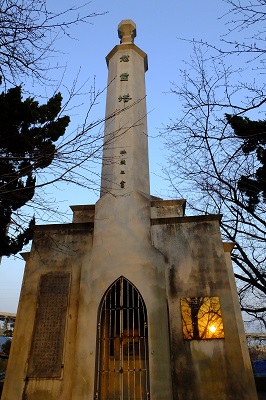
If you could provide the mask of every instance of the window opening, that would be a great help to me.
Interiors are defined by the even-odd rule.
[[[148,353],[148,331],[146,307],[140,294],[134,286],[127,280],[123,277],[118,278],[105,294],[102,300],[99,311],[97,343],[98,349],[97,370],[95,399],[104,400],[149,400]]]
[[[194,340],[207,339],[219,339],[224,338],[224,331],[221,310],[220,301],[218,297],[196,297],[194,298],[181,298],[181,308],[183,331],[184,339]]]

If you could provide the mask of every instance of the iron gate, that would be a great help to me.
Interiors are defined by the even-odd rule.
[[[123,277],[120,278],[114,282],[105,294],[99,309],[98,332],[98,348],[97,371],[95,399],[104,400],[149,400],[148,347],[148,331],[146,307],[140,294],[134,286],[127,280]]]

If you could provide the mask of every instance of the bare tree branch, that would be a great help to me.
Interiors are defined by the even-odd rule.
[[[87,2],[78,6],[73,6],[60,12],[56,13],[47,8],[46,0],[0,0],[0,74],[5,83],[16,85],[21,83],[23,76],[31,77],[41,83],[47,83],[51,78],[47,72],[59,66],[50,64],[48,69],[48,63],[56,51],[55,42],[62,35],[66,35],[71,39],[71,27],[83,23],[90,23],[91,19],[102,14],[90,11],[91,1]]]
[[[169,158],[169,164],[166,172],[176,197],[176,193],[187,200],[188,210],[194,214],[219,213],[223,214],[221,225],[222,234],[225,239],[236,243],[232,256],[235,268],[241,306],[243,310],[266,326],[266,310],[260,305],[265,302],[266,286],[266,262],[265,253],[266,231],[266,204],[262,199],[254,210],[250,209],[247,199],[239,189],[238,182],[242,175],[252,177],[260,164],[255,154],[244,154],[243,149],[243,140],[235,135],[230,125],[226,119],[224,114],[245,115],[256,110],[265,113],[265,105],[266,93],[264,85],[259,87],[254,83],[243,83],[238,80],[239,71],[226,66],[226,59],[218,61],[202,48],[197,46],[194,41],[193,46],[193,53],[190,61],[185,63],[185,69],[181,71],[182,79],[181,87],[173,84],[172,92],[177,98],[182,110],[180,117],[172,121],[167,125],[162,133],[170,153]]]

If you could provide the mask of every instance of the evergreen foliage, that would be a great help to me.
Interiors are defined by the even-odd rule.
[[[254,211],[261,199],[260,194],[262,197],[262,201],[266,202],[266,121],[253,121],[246,117],[236,115],[232,116],[226,113],[226,119],[234,130],[234,134],[243,140],[242,149],[245,154],[255,153],[256,157],[260,164],[260,166],[256,168],[252,175],[242,175],[239,180],[238,185],[239,189],[248,197],[248,206],[250,211]]]
[[[32,238],[32,226],[34,222],[34,218],[27,222],[27,226],[12,226],[14,223],[12,215],[34,197],[36,185],[36,172],[49,166],[52,162],[56,153],[56,142],[64,133],[70,121],[68,116],[60,116],[62,97],[60,93],[55,94],[46,104],[40,105],[32,96],[23,101],[21,87],[18,86],[0,94],[0,256],[15,254],[20,251]],[[12,227],[12,236],[8,233]]]

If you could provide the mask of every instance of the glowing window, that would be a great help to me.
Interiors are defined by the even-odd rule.
[[[219,298],[217,297],[196,297],[194,298],[181,298],[181,310],[183,331],[184,339],[196,340],[203,339],[217,339],[224,338],[224,333],[221,310]]]

